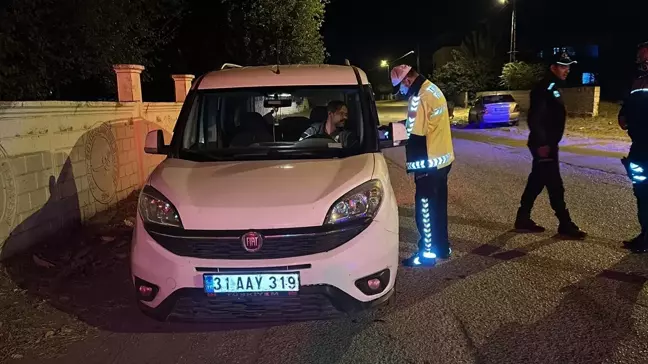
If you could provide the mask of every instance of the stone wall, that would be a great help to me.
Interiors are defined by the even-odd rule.
[[[133,76],[128,75],[129,86],[125,92],[120,88],[120,98],[130,98],[129,102],[0,102],[0,182],[2,186],[0,197],[0,260],[27,248],[68,227],[78,226],[99,212],[107,209],[139,188],[152,170],[165,157],[145,154],[143,150],[145,137],[149,130],[164,129],[166,142],[170,141],[174,125],[182,105],[182,102],[156,103],[142,103],[138,77],[133,83]],[[181,93],[176,99],[185,99]]]
[[[144,154],[143,149],[145,135],[149,130],[163,129],[168,143],[181,103],[130,103],[20,102],[8,104],[0,102],[0,168],[3,193],[0,197],[0,236],[2,248],[1,258],[27,247],[60,229],[78,224],[115,204],[140,187],[152,170],[164,157]]]
[[[585,87],[567,88],[559,89],[563,97],[567,111],[570,115],[585,116],[598,116],[600,97],[600,87]],[[529,90],[516,90],[512,91],[496,91],[499,93],[504,93],[511,94],[518,103],[522,111],[528,111],[529,105]],[[493,91],[486,91],[477,93],[478,96],[488,92],[495,92]]]

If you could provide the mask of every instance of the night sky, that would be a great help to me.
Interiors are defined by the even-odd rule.
[[[332,0],[327,9],[323,32],[327,49],[331,56],[328,62],[341,64],[347,58],[367,71],[380,72],[377,68],[381,59],[396,58],[420,45],[420,54],[422,67],[431,60],[433,52],[447,40],[462,35],[477,27],[480,22],[487,22],[503,32],[504,41],[508,44],[510,28],[511,8],[502,6],[495,0],[414,0],[402,1]],[[538,48],[591,42],[600,45],[601,73],[605,73],[610,83],[614,73],[625,79],[633,69],[633,63],[636,43],[648,40],[648,1],[642,0],[587,1],[583,0],[517,0],[518,49],[533,51]],[[416,65],[416,56],[409,56],[402,61]]]

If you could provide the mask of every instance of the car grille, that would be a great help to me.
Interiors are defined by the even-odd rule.
[[[216,297],[210,297],[203,294],[197,294],[181,297],[176,301],[167,319],[171,321],[194,322],[278,322],[326,319],[341,317],[345,314],[337,310],[326,295],[318,293],[301,293],[296,296],[254,297],[232,297],[228,296]]]
[[[247,252],[242,244],[241,237],[247,231],[233,232],[205,232],[206,236],[198,236],[194,231],[193,236],[173,235],[152,231],[148,231],[153,239],[164,248],[177,255],[205,259],[255,260],[256,259],[276,259],[303,256],[327,252],[341,246],[355,237],[368,226],[368,222],[344,227],[338,227],[334,230],[312,232],[313,228],[294,229],[290,231],[283,230],[279,231],[267,230],[257,232],[263,235],[263,244],[257,252]],[[319,226],[317,230],[323,230]]]

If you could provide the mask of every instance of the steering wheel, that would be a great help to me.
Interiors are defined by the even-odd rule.
[[[328,134],[323,134],[319,133],[321,134],[314,134],[307,137],[302,140],[317,139],[328,139],[334,141],[336,140]]]

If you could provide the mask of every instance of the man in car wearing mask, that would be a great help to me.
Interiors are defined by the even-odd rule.
[[[406,126],[408,137],[406,148],[406,168],[408,173],[414,173],[416,188],[415,195],[417,228],[420,236],[417,253],[402,262],[407,266],[433,266],[437,259],[447,259],[450,254],[447,208],[448,191],[447,180],[454,157],[447,103],[445,97],[438,87],[414,70],[411,66],[401,65],[391,69],[391,80],[394,87],[400,86],[400,92],[409,98]]]
[[[527,144],[533,157],[532,168],[526,187],[523,193],[514,226],[518,232],[527,233],[545,232],[544,228],[536,224],[531,218],[531,212],[536,199],[543,189],[547,187],[551,207],[559,221],[558,233],[562,236],[569,239],[584,239],[587,235],[572,221],[563,196],[565,192],[560,172],[560,167],[558,154],[559,150],[558,146],[563,137],[567,115],[564,103],[559,88],[569,75],[570,65],[577,62],[571,60],[565,52],[556,56],[551,65],[547,76],[534,87],[530,94],[530,107],[528,115],[529,137]]]
[[[637,55],[638,74],[633,83],[630,94],[625,101],[619,113],[619,124],[622,129],[627,130],[632,142],[628,157],[622,160],[633,185],[633,189],[637,202],[639,223],[641,227],[641,233],[632,240],[624,242],[624,246],[635,253],[648,253],[648,195],[648,183],[647,179],[648,161],[648,41],[639,45]]]

